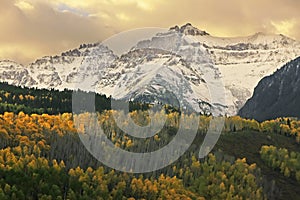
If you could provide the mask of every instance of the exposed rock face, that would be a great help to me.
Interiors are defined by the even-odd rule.
[[[242,117],[251,118],[261,121],[269,119],[273,119],[279,117],[300,117],[300,108],[299,104],[300,100],[300,56],[298,58],[288,63],[281,68],[273,74],[262,79],[257,86],[254,91],[253,95],[239,112]]]
[[[188,23],[180,27],[176,25],[176,26],[170,28],[170,30],[174,30],[178,32],[182,33],[186,35],[191,35],[193,36],[198,35],[202,36],[206,35],[210,35],[207,32],[200,30],[197,28],[192,26],[191,23]]]

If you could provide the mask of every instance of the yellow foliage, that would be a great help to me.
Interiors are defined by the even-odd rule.
[[[155,141],[160,141],[160,139],[158,135],[157,134],[155,135],[154,136]]]
[[[221,182],[220,187],[221,190],[225,190],[226,188],[224,182]]]
[[[22,101],[24,98],[25,97],[21,94],[20,96],[19,94],[19,99]]]
[[[129,139],[126,144],[127,145],[125,146],[129,148],[133,146],[133,144],[132,140]]]

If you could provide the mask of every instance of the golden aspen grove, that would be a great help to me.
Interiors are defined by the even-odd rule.
[[[226,199],[230,200],[247,199],[272,199],[281,191],[285,197],[296,194],[300,189],[299,179],[300,161],[299,149],[300,135],[300,122],[295,118],[282,118],[261,122],[242,118],[237,116],[226,117],[221,137],[210,154],[202,159],[198,158],[199,149],[206,134],[212,116],[183,113],[169,106],[165,106],[165,113],[166,121],[162,130],[149,139],[138,139],[124,133],[116,124],[113,115],[123,114],[118,111],[109,109],[109,99],[103,96],[95,97],[108,108],[98,110],[97,115],[98,122],[106,135],[117,147],[134,152],[149,152],[165,146],[175,135],[180,123],[179,117],[189,120],[196,118],[199,122],[197,135],[187,152],[172,164],[159,170],[142,174],[126,173],[112,169],[102,164],[89,153],[80,140],[79,135],[86,134],[86,127],[82,126],[75,128],[74,121],[79,118],[89,120],[92,115],[88,112],[78,114],[72,113],[67,103],[71,102],[70,91],[53,91],[13,87],[2,86],[0,92],[2,113],[0,119],[0,199],[131,199]],[[131,103],[130,112],[127,117],[132,119],[135,123],[143,125],[149,123],[148,104]],[[183,127],[187,132],[190,127]],[[154,115],[155,118],[162,115]]]

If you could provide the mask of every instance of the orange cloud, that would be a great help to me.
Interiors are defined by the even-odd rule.
[[[135,28],[152,27],[160,27],[167,28],[177,24],[181,25],[190,22],[197,27],[217,36],[235,36],[252,34],[259,31],[276,33],[280,32],[296,39],[300,39],[300,13],[297,11],[300,6],[300,1],[290,0],[283,1],[279,0],[267,0],[263,1],[257,0],[248,1],[232,0],[225,1],[213,0],[188,0],[183,3],[181,0],[167,0],[163,1],[153,0],[87,0],[83,1],[73,0],[2,0],[0,10],[0,24],[1,28],[0,37],[0,59],[12,59],[23,63],[27,63],[43,55],[57,54],[64,50],[70,49],[82,43],[101,41],[114,34],[123,31]]]

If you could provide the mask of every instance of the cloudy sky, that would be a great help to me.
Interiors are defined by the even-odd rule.
[[[253,0],[249,1],[241,0],[228,0],[224,1],[216,0],[188,0],[184,1],[180,0],[1,0],[0,11],[0,59],[10,59],[25,64],[33,61],[37,58],[46,55],[53,55],[77,46],[82,43],[90,43],[104,40],[111,36],[120,32],[136,28],[151,27],[158,27],[167,28],[176,25],[182,25],[189,22],[200,29],[205,30],[212,35],[219,36],[239,36],[250,35],[256,32],[281,33],[293,38],[300,40],[300,0]]]

